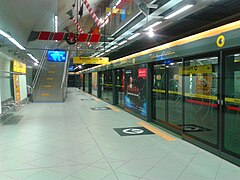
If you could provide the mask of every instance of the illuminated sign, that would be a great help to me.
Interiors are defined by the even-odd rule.
[[[26,64],[20,62],[16,60],[14,60],[13,63],[13,72],[23,73],[26,74]]]
[[[74,71],[75,67],[74,66],[70,66],[69,69],[69,71]]]
[[[66,53],[65,51],[61,51],[49,50],[48,53],[47,58],[48,56],[48,61],[59,62],[65,62],[66,60]]]
[[[73,63],[76,64],[107,64],[109,62],[109,58],[107,57],[92,58],[88,57],[73,57]]]
[[[145,68],[139,68],[138,71],[138,78],[146,78],[147,76],[147,69]]]
[[[154,59],[156,61],[162,60],[166,58],[168,56],[176,54],[175,53],[175,52],[168,50],[167,51],[163,51],[159,54],[150,56],[150,59]]]
[[[179,69],[179,74],[200,74],[198,73],[203,74],[211,74],[213,70],[212,71],[212,66],[211,64],[209,65],[193,66],[187,66],[183,68],[185,69],[180,68],[182,69]]]

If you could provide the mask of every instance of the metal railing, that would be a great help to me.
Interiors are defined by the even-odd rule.
[[[44,65],[45,65],[47,59],[45,57],[47,53],[48,47],[46,46],[44,51],[39,65],[36,73],[34,77],[33,84],[32,82],[33,93],[36,89],[36,86],[39,81],[39,78],[42,73]]]
[[[70,51],[69,47],[66,55],[66,59],[64,67],[63,75],[61,84],[62,98],[64,102],[67,97],[67,86],[68,72],[69,62],[70,64],[69,55],[69,49]]]
[[[1,101],[2,105],[2,113],[0,115],[0,126],[3,122],[2,121],[7,119],[8,115],[10,115],[17,111],[17,106],[19,106],[19,103],[14,102],[12,99],[8,100],[7,102],[3,103]]]

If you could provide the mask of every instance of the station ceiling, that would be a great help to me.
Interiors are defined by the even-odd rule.
[[[117,51],[109,54],[111,59],[115,59],[153,47],[185,37],[217,27],[221,25],[235,21],[240,19],[240,10],[239,12],[240,4],[240,0],[214,0],[204,1],[198,0],[200,1],[196,1],[196,4],[202,2],[201,8],[194,10],[194,7],[192,10],[193,13],[179,15],[178,18],[172,20],[163,25],[163,23],[159,25],[158,29],[155,32],[154,38],[150,38],[147,36],[141,37],[143,38],[138,39],[127,46],[123,47]]]

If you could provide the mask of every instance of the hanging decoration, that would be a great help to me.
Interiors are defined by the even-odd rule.
[[[67,36],[66,42],[70,45],[76,44],[75,45],[77,44],[78,46],[77,41],[77,36],[73,33],[68,33]]]
[[[77,22],[76,18],[73,18],[73,22],[77,27],[77,28],[80,33],[84,33],[80,26],[81,25]],[[78,49],[80,49],[80,47],[77,42],[75,44]],[[90,47],[90,46],[89,45],[89,47]]]
[[[76,26],[80,33],[81,34],[85,33],[84,32],[81,28],[80,24],[77,22],[76,18],[73,18],[73,22]],[[90,42],[87,42],[88,47],[92,47],[91,46]]]
[[[75,39],[72,37],[75,37],[77,41],[77,42],[84,43],[98,43],[100,39],[101,35],[102,34],[90,34],[92,33],[88,34],[84,33],[79,34],[79,35],[74,33],[56,32],[52,32],[42,31],[38,32],[36,31],[32,31],[29,36],[28,41],[41,40],[48,40],[67,41],[67,39]]]
[[[80,18],[81,19],[83,15],[83,2],[80,9],[80,10],[78,14],[79,14]]]
[[[91,9],[90,5],[87,0],[83,0],[83,2],[85,6],[88,10],[90,14],[94,20],[97,26],[100,28],[102,24],[99,20],[99,19],[95,13],[94,14],[92,7]]]

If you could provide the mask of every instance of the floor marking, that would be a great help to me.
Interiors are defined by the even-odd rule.
[[[48,93],[45,93],[41,94],[41,96],[49,96],[49,94]]]
[[[168,141],[176,141],[176,139],[166,134],[167,133],[162,132],[159,130],[153,127],[147,123],[143,122],[138,122],[136,123],[144,127],[150,131],[151,131],[161,137],[167,140]]]
[[[117,108],[113,106],[106,106],[108,107],[112,109],[112,110],[116,112],[120,112],[121,111]]]
[[[121,136],[132,136],[147,135],[151,135],[155,134],[153,132],[149,130],[144,127],[140,126],[141,127],[133,127],[117,128],[112,128]]]
[[[99,102],[102,100],[95,98],[96,101]]]
[[[55,71],[48,71],[49,74],[55,74]]]
[[[107,107],[94,107],[90,109],[94,110],[98,110],[96,111],[101,110],[113,110],[111,108]]]
[[[142,134],[144,131],[140,129],[134,128],[127,128],[129,129],[124,129],[123,132],[129,134]]]
[[[46,80],[53,80],[55,78],[46,78]]]
[[[45,85],[42,87],[47,88],[51,88],[53,86],[51,85]]]

